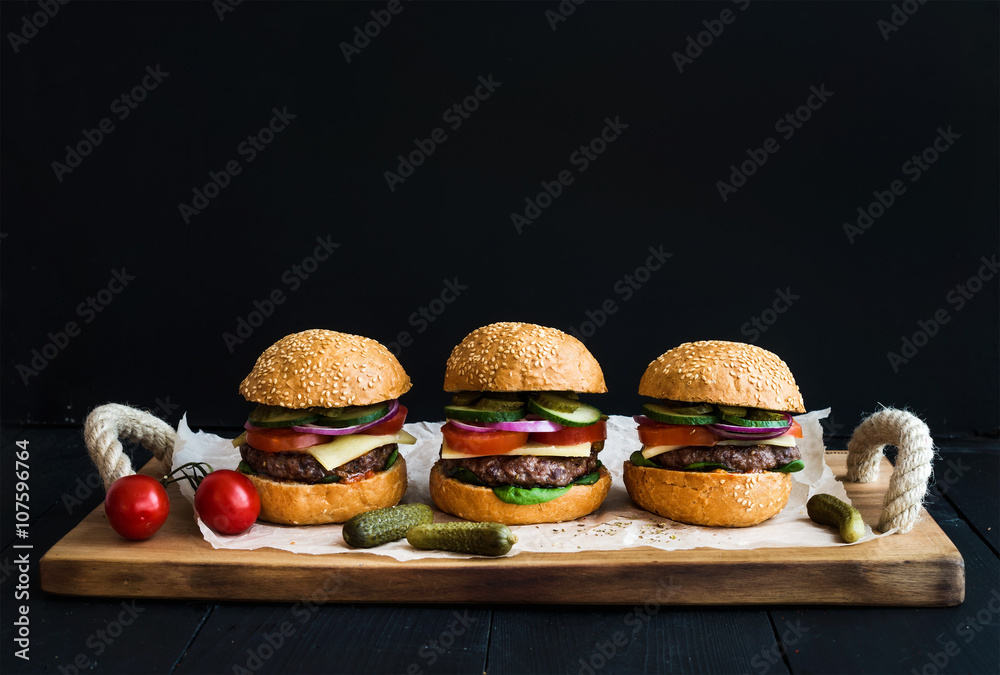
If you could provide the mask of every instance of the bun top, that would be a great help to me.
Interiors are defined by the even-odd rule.
[[[649,364],[641,379],[638,391],[640,395],[685,402],[700,402],[760,408],[769,410],[805,413],[802,397],[787,364],[772,352],[750,344],[712,340],[685,343],[668,351]]]
[[[465,337],[453,350],[447,362],[443,389],[448,392],[465,391],[518,392],[531,391],[571,391],[583,393],[605,393],[607,389],[602,371],[597,361],[579,340],[559,330],[528,323],[501,322],[478,328]]]
[[[370,404],[396,398],[412,388],[410,379],[398,361],[388,349],[374,339],[321,329],[313,329],[286,336],[269,347],[258,359],[252,371],[241,383],[239,391],[250,402],[296,409],[315,406],[330,408]]]

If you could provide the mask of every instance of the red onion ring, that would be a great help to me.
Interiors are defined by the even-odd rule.
[[[354,434],[368,429],[389,420],[398,413],[400,407],[398,399],[393,399],[390,403],[389,411],[383,416],[374,421],[359,425],[341,428],[335,428],[312,424],[287,427],[297,432],[333,436]]]
[[[720,438],[732,440],[766,440],[784,435],[790,430],[790,426],[780,427],[744,427],[735,425],[723,424],[713,424],[708,427]]]

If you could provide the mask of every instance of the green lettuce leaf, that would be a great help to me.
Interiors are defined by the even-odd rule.
[[[500,500],[510,504],[525,505],[537,504],[547,502],[562,496],[570,490],[572,486],[560,487],[546,487],[523,488],[510,485],[499,487],[494,487],[493,492]]]
[[[398,458],[399,454],[398,452],[398,448],[395,448],[387,460],[383,470],[387,470],[387,469],[391,468]]]
[[[733,471],[728,467],[720,463],[706,462],[696,462],[688,465],[684,467],[684,470],[689,471],[712,471],[717,469],[721,469],[727,471]]]
[[[482,486],[483,484],[473,472],[465,468],[458,468],[452,470],[449,475],[450,478],[469,484]]]
[[[795,460],[781,467],[777,467],[771,471],[777,472],[788,473],[792,473],[797,472],[803,470],[805,465],[802,460]]]
[[[662,468],[659,465],[644,457],[641,452],[637,450],[632,453],[630,459],[633,465],[654,468]]]

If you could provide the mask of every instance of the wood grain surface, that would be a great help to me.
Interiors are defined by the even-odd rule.
[[[769,549],[738,551],[703,548],[680,552],[637,547],[614,552],[526,553],[502,559],[433,559],[402,562],[369,553],[349,553],[323,556],[301,555],[270,549],[249,551],[213,549],[201,536],[192,516],[191,505],[172,486],[172,516],[156,536],[145,542],[124,542],[109,528],[100,505],[40,560],[42,589],[65,595],[138,598],[292,601],[323,603],[384,603],[641,604],[651,599],[663,605],[738,605],[777,604],[953,606],[965,599],[965,568],[962,556],[936,522],[927,513],[911,532],[853,546]],[[844,485],[868,523],[875,522],[893,467],[884,459],[878,483]],[[827,461],[840,479],[845,473],[846,452],[828,452]],[[145,473],[160,473],[155,460],[144,467]]]

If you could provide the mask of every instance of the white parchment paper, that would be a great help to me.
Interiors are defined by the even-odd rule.
[[[793,490],[786,508],[772,519],[750,528],[704,528],[677,523],[641,510],[632,503],[621,480],[623,462],[640,446],[635,423],[630,417],[612,416],[608,422],[608,438],[600,457],[614,479],[610,494],[598,512],[568,523],[512,526],[519,539],[509,556],[524,552],[571,552],[583,550],[615,550],[628,547],[649,546],[665,550],[678,550],[702,547],[734,549],[845,545],[833,528],[820,527],[807,518],[805,503],[815,493],[829,493],[851,503],[844,489],[825,462],[820,420],[828,416],[830,408],[796,416],[804,431],[798,444],[806,469],[793,474]],[[281,526],[259,522],[240,536],[217,535],[198,518],[199,528],[212,547],[247,550],[268,547],[302,554],[332,554],[356,551],[342,542],[341,525]],[[407,424],[404,428],[418,439],[414,446],[399,446],[407,464],[410,485],[402,503],[422,502],[434,506],[429,496],[428,475],[439,454],[441,422]],[[174,467],[190,461],[206,461],[215,468],[235,469],[241,458],[229,439],[189,429],[185,415],[179,424],[174,456]],[[471,557],[465,554],[416,550],[403,540],[363,551],[388,556],[401,561],[431,557]],[[193,502],[193,492],[186,482],[180,484],[183,495]],[[456,519],[435,509],[435,521],[442,522]],[[866,524],[866,535],[858,544],[878,536]]]

